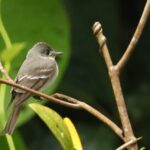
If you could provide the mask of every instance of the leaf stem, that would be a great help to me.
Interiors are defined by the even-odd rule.
[[[16,150],[12,137],[13,136],[11,136],[7,134],[6,133],[6,137],[8,144],[10,150]]]

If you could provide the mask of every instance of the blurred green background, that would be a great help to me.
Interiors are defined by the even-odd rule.
[[[146,1],[134,0],[118,1],[120,0],[95,0],[91,1],[83,0],[29,0],[3,0],[2,5],[2,15],[3,21],[13,43],[20,42],[25,42],[26,46],[19,54],[11,64],[11,68],[10,75],[14,78],[19,67],[25,57],[26,52],[32,45],[38,41],[44,41],[49,43],[55,49],[64,51],[65,53],[59,64],[61,69],[59,78],[51,91],[48,90],[47,92],[57,91],[84,101],[88,103],[101,111],[119,124],[120,123],[116,106],[111,86],[103,59],[98,52],[98,45],[95,38],[92,33],[91,27],[95,21],[100,21],[103,27],[104,34],[106,35],[109,49],[115,64],[123,53],[127,46],[138,22]],[[149,122],[150,114],[150,66],[150,50],[149,52],[150,44],[149,40],[150,32],[150,22],[148,21],[141,38],[131,59],[123,71],[121,77],[122,85],[127,106],[135,134],[137,137],[142,136],[143,138],[139,143],[140,147],[144,146],[148,149],[150,145],[149,141],[150,137],[150,120]],[[122,142],[109,128],[87,113],[83,111],[70,109],[53,104],[47,103],[47,105],[55,110],[65,117],[66,116],[70,117],[74,123],[79,133],[85,150],[113,150],[121,144]],[[13,136],[16,142],[18,149],[23,150],[46,150],[50,149],[55,150],[60,150],[61,148],[59,144],[42,121],[37,116],[31,117],[33,115],[30,109],[28,108],[23,110],[19,128],[18,128]],[[5,139],[0,139],[0,150],[7,150],[6,141]],[[0,41],[0,50],[4,49],[4,44],[1,38]]]

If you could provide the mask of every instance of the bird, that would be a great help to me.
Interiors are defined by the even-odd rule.
[[[57,76],[59,71],[58,66],[56,59],[58,56],[62,54],[62,52],[59,52],[52,49],[47,43],[43,42],[38,42],[30,49],[29,50],[24,61],[21,66],[14,81],[16,83],[22,86],[23,86],[39,91],[41,91],[52,84],[55,80]],[[13,134],[16,124],[17,119],[20,113],[21,108],[23,103],[29,98],[34,95],[30,93],[21,89],[13,87],[11,90],[11,98],[10,102],[13,106],[12,107],[12,111],[5,126],[4,131],[5,134]]]

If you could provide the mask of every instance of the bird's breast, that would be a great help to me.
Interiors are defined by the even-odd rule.
[[[55,68],[50,74],[50,76],[48,80],[44,86],[43,86],[41,90],[43,91],[44,89],[48,88],[53,84],[56,79],[58,75],[59,69],[58,70],[58,65],[56,64]]]

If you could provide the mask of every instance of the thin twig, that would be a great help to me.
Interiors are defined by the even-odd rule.
[[[96,36],[100,47],[100,54],[102,51],[103,56],[105,60],[105,62],[107,66],[107,68],[109,68],[113,66],[113,63],[110,55],[108,49],[106,42],[106,38],[103,34],[102,32],[103,32],[101,24],[99,22],[95,22],[93,26],[93,32]]]
[[[85,103],[71,97],[64,95],[60,94],[59,96],[58,93],[53,95],[54,96],[49,96],[45,94],[26,87],[20,85],[12,82],[0,79],[0,83],[9,85],[23,90],[31,93],[34,95],[39,96],[41,99],[50,101],[54,103],[55,103],[72,108],[77,109],[81,109],[85,110],[90,113],[98,119],[105,123],[108,126],[123,140],[122,130],[112,121],[107,117],[92,107]],[[62,99],[57,98],[61,95],[61,96]]]
[[[124,139],[126,142],[131,140],[135,138],[133,132],[130,121],[128,115],[125,102],[119,78],[119,72],[113,64],[106,42],[105,37],[103,34],[101,24],[99,22],[95,22],[93,26],[93,32],[96,36],[104,58],[108,71],[112,86],[114,93],[117,106],[119,113],[120,118],[123,129],[124,135]],[[135,145],[131,147],[133,147],[135,148],[134,150],[138,149],[137,148],[137,145]]]
[[[94,116],[98,119],[100,120],[111,128],[113,128],[115,133],[123,140],[124,140],[123,137],[122,132],[114,122],[110,121],[111,120],[97,110],[86,103],[78,100],[69,96],[63,95],[65,94],[55,93],[53,96],[62,100],[65,100],[66,101],[80,104],[80,109],[81,107],[84,111],[85,110]]]
[[[117,64],[116,67],[120,72],[125,65],[131,56],[131,55],[137,44],[142,33],[145,26],[146,22],[148,19],[150,12],[150,0],[147,0],[145,7],[139,22],[134,34],[126,50],[125,51],[125,52]]]
[[[0,69],[1,71],[8,81],[12,81],[13,83],[13,81],[10,77],[7,72],[4,68],[0,60]]]
[[[116,150],[123,150],[129,146],[142,139],[142,137],[138,137],[140,138],[136,138],[132,140],[131,140],[117,148]]]
[[[34,90],[20,85],[13,82],[8,81],[0,79],[0,83],[6,84],[12,86],[23,90],[31,93],[35,96],[35,95],[43,98],[43,100],[46,99],[44,100],[48,100],[55,103],[69,107],[78,109],[79,105],[78,107],[78,104],[68,103],[64,101],[62,101],[58,99],[54,98],[56,97],[49,96],[41,92],[37,91]]]

